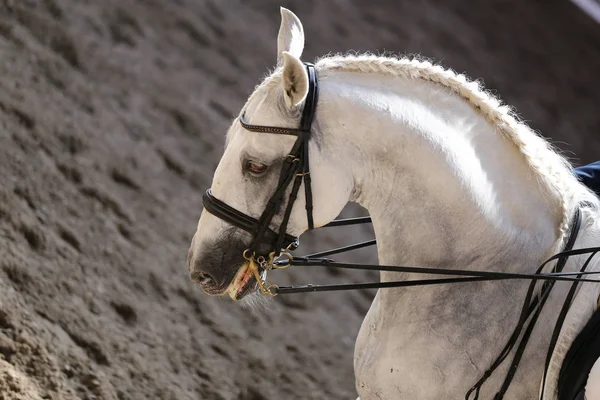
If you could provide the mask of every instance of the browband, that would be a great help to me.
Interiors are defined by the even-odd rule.
[[[270,126],[254,125],[247,122],[245,114],[245,110],[240,116],[239,121],[243,128],[249,131],[264,133],[281,134],[303,137],[310,137],[312,123],[314,119],[314,116],[318,99],[317,80],[316,71],[313,64],[306,63],[309,85],[309,89],[304,104],[299,128],[274,127]]]
[[[240,125],[246,130],[255,132],[264,133],[278,134],[291,135],[300,137],[304,137],[310,134],[310,132],[306,132],[299,129],[294,128],[274,127],[255,125],[250,124],[246,121],[245,114],[246,113],[242,113],[239,118]]]

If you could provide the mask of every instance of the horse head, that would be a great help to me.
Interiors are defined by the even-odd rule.
[[[278,256],[283,247],[293,246],[294,239],[311,227],[324,225],[338,215],[348,200],[352,189],[352,178],[347,170],[330,152],[335,143],[324,139],[312,120],[307,132],[297,132],[304,111],[314,111],[316,104],[316,78],[310,81],[308,69],[300,60],[304,45],[303,25],[291,11],[281,8],[282,19],[277,41],[277,69],[252,94],[227,133],[225,151],[215,172],[211,190],[205,197],[205,208],[202,213],[188,253],[188,265],[192,280],[198,283],[207,294],[216,295],[229,293],[232,298],[239,299],[257,289],[268,267],[263,261]],[[306,211],[307,201],[313,200],[317,207]],[[310,108],[306,108],[307,96],[313,96]],[[306,175],[312,170],[311,180],[299,178]],[[297,168],[303,162],[305,170]],[[308,195],[295,197],[298,192]],[[263,127],[277,127],[272,130]],[[293,132],[286,134],[286,128]]]

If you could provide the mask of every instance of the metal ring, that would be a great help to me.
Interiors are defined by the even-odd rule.
[[[249,247],[248,249],[244,250],[243,255],[244,258],[249,261],[254,259],[255,253],[253,252],[252,256],[249,257],[246,253],[250,251]]]
[[[284,260],[282,260],[273,262],[273,268],[276,269],[282,269],[287,268],[291,266],[291,262],[293,258],[293,256],[288,252],[284,250],[280,253],[279,257],[283,256],[287,257],[287,262],[284,261],[283,265],[278,263]]]
[[[279,287],[275,284],[270,284],[266,289],[267,293],[266,295],[273,297],[277,296]]]
[[[270,252],[268,256],[268,260],[266,263],[268,267],[268,268],[266,269],[271,270],[275,267],[274,266],[275,252]]]

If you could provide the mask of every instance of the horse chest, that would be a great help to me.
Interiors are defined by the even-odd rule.
[[[389,299],[383,299],[379,292],[363,322],[356,342],[354,363],[356,379],[356,388],[362,400],[375,399],[379,400],[390,399],[404,400],[455,399],[462,398],[469,389],[478,379],[495,350],[482,339],[492,335],[493,327],[473,330],[456,318],[456,314],[450,314],[446,317],[437,315],[433,318],[421,318],[418,308],[411,309],[406,303],[402,309],[402,314],[390,312]],[[491,387],[496,387],[493,379],[489,382]],[[528,394],[519,399],[529,399]],[[394,299],[395,304],[399,304],[398,299]],[[405,315],[411,315],[410,321]]]
[[[445,339],[439,337],[427,322],[404,324],[399,323],[393,315],[383,315],[381,301],[379,294],[375,299],[361,327],[356,343],[354,363],[358,392],[362,400],[375,399],[456,399],[459,392],[448,391],[448,382],[456,381],[451,386],[455,387],[459,377],[474,372],[468,371],[468,363],[461,362],[455,351],[454,346]],[[452,369],[447,368],[451,363]],[[461,388],[465,385],[457,385]]]

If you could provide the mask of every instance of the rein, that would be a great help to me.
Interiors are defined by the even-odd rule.
[[[495,400],[503,399],[515,375],[537,321],[556,281],[564,281],[573,282],[563,304],[553,331],[545,362],[540,398],[543,400],[548,369],[560,333],[579,284],[584,282],[600,284],[600,280],[583,278],[583,276],[598,275],[600,271],[590,272],[586,270],[592,260],[600,251],[600,247],[593,247],[578,249],[573,248],[580,230],[582,220],[580,208],[577,208],[570,234],[563,251],[554,255],[541,264],[535,273],[512,273],[475,270],[362,264],[337,262],[323,256],[341,253],[376,244],[373,240],[326,251],[303,257],[296,257],[286,254],[288,260],[275,260],[272,264],[272,268],[277,269],[292,266],[317,266],[361,270],[388,271],[408,273],[430,274],[446,276],[451,275],[460,277],[430,279],[344,284],[285,286],[270,285],[267,289],[269,295],[348,290],[426,286],[444,284],[504,280],[531,280],[516,327],[501,352],[479,380],[465,395],[465,400],[478,400],[482,386],[503,363],[516,347],[511,364],[500,388],[493,398]],[[570,256],[589,254],[579,272],[562,272]],[[342,226],[370,222],[365,218],[359,219],[339,220],[328,226]],[[554,261],[558,261],[549,273],[542,272],[547,265]],[[538,295],[533,294],[538,281],[544,281]]]
[[[273,295],[297,293],[348,290],[419,286],[452,283],[499,280],[531,280],[585,282],[600,283],[600,280],[586,279],[576,276],[581,275],[600,275],[600,271],[596,272],[573,272],[567,273],[561,272],[565,265],[568,257],[585,254],[595,254],[600,251],[600,247],[594,247],[572,250],[573,246],[580,228],[581,210],[577,209],[574,225],[564,250],[547,259],[540,267],[536,273],[513,273],[478,270],[436,268],[426,267],[395,266],[372,264],[342,263],[329,258],[318,258],[326,256],[345,252],[376,244],[375,240],[366,241],[352,245],[299,257],[292,257],[285,253],[286,259],[273,261],[273,269],[280,269],[292,266],[314,266],[360,270],[387,271],[409,273],[442,275],[463,276],[463,278],[457,278],[410,280],[348,284],[281,286],[272,285]],[[357,219],[343,220],[333,220],[342,224],[326,225],[324,227],[371,222],[364,220],[352,222]],[[540,273],[546,265],[555,260],[560,260],[551,273]]]
[[[577,208],[568,240],[563,251],[549,258],[533,273],[512,273],[476,270],[342,263],[324,257],[377,244],[375,239],[302,257],[294,257],[287,251],[296,249],[299,244],[298,238],[286,233],[291,212],[302,183],[304,183],[308,229],[314,229],[308,145],[318,100],[318,84],[315,66],[305,63],[309,80],[309,88],[303,109],[299,128],[272,127],[248,124],[243,111],[239,119],[241,126],[248,131],[296,136],[297,139],[282,166],[278,184],[258,220],[237,210],[215,197],[209,188],[203,198],[205,210],[236,227],[253,234],[252,242],[243,254],[262,294],[272,296],[296,293],[403,287],[504,280],[531,280],[516,327],[499,355],[480,379],[466,394],[465,400],[478,400],[482,387],[492,374],[508,357],[517,345],[510,367],[500,389],[493,400],[502,400],[514,377],[536,323],[556,281],[572,282],[553,332],[546,360],[540,398],[543,399],[547,370],[561,329],[579,283],[600,283],[600,280],[587,278],[600,273],[586,271],[589,264],[599,251],[600,247],[573,249],[582,221],[580,208]],[[286,268],[292,266],[301,266],[401,272],[450,276],[441,278],[348,284],[285,286],[269,285],[263,277],[268,270]],[[562,272],[570,256],[590,254],[579,272]],[[360,217],[333,221],[323,227],[345,226],[372,222],[370,217]],[[289,194],[278,231],[269,228],[274,218],[280,212],[290,185]],[[550,272],[543,273],[544,268],[553,261],[558,261]],[[538,281],[543,281],[539,293],[535,294]]]

